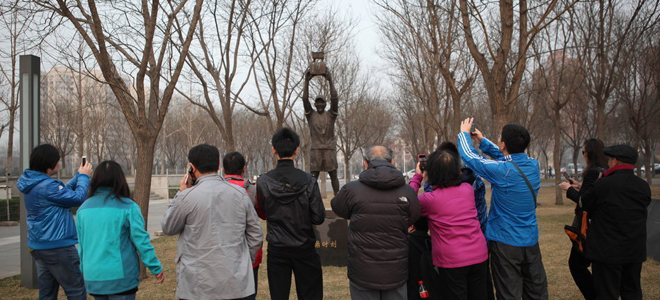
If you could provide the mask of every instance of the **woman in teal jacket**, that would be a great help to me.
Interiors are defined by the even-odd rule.
[[[97,299],[134,299],[139,285],[139,257],[152,274],[156,275],[157,283],[162,283],[164,279],[163,270],[160,262],[157,258],[153,247],[150,242],[149,234],[145,231],[144,221],[138,205],[129,198],[129,188],[120,165],[113,161],[103,161],[96,169],[91,180],[90,196],[79,209],[77,213],[77,228],[79,243],[78,251],[80,258],[82,271],[88,293],[92,295]]]

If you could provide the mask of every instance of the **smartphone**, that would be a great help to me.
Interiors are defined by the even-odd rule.
[[[572,184],[573,182],[570,178],[568,174],[567,173],[563,173],[564,176],[567,181]]]
[[[195,186],[196,180],[191,164],[190,166],[189,164],[186,176],[186,181],[187,183],[189,177],[191,180],[191,184]]]
[[[86,156],[82,156],[82,166],[86,166],[85,165],[87,162],[87,158]]]
[[[424,171],[426,166],[426,154],[419,154],[418,157],[418,161],[420,164],[420,170]]]
[[[473,122],[470,129],[470,132],[469,132],[471,135],[475,133],[476,124],[477,123]]]

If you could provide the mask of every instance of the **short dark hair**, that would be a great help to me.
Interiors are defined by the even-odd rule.
[[[272,145],[279,157],[291,157],[299,146],[300,142],[298,134],[294,131],[288,128],[283,128],[277,131],[276,131],[271,140]]]
[[[225,155],[223,159],[223,166],[225,175],[242,175],[246,162],[242,154],[238,152],[230,152]]]
[[[449,150],[442,150],[431,153],[427,160],[426,170],[428,178],[428,181],[431,186],[435,186],[439,188],[445,188],[461,185],[461,172],[459,158]]]
[[[91,184],[89,192],[90,197],[94,195],[98,188],[103,187],[107,187],[111,188],[111,194],[115,196],[119,201],[122,198],[130,198],[130,190],[123,171],[121,167],[117,162],[111,160],[107,160],[100,163],[96,168],[91,179]]]
[[[207,144],[201,144],[196,146],[195,146],[189,150],[188,157],[189,162],[193,164],[198,170],[201,173],[217,172],[219,168],[219,150],[214,146]]]
[[[46,173],[48,169],[54,169],[57,165],[60,159],[60,154],[56,147],[52,145],[48,144],[43,144],[38,146],[33,149],[30,155],[29,166],[30,170]]]
[[[508,124],[503,127],[501,135],[501,140],[505,143],[507,150],[510,154],[523,153],[529,144],[530,142],[530,137],[529,133],[523,126],[516,124]]]

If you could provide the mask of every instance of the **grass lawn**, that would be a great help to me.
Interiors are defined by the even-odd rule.
[[[550,299],[581,299],[581,295],[573,282],[567,264],[570,247],[570,243],[563,230],[563,225],[571,223],[574,206],[570,200],[565,200],[563,207],[554,205],[554,187],[545,187],[540,189],[538,215],[541,234],[540,243],[545,267],[548,278]],[[176,284],[174,259],[176,251],[176,245],[177,237],[163,237],[153,241],[158,256],[164,264],[165,281],[162,285],[156,284],[153,275],[143,281],[139,288],[138,299],[174,299]],[[324,267],[324,299],[350,299],[346,268],[332,267]],[[660,275],[660,263],[650,259],[644,263],[642,274],[642,286],[645,299],[660,299],[660,286],[658,282]],[[19,287],[19,275],[0,280],[0,299],[38,299],[38,291]],[[260,267],[258,299],[269,299],[265,260],[267,255],[264,255],[264,262]],[[654,199],[660,198],[660,185],[653,185],[652,190]],[[292,287],[291,299],[296,299],[295,287]],[[59,299],[66,299],[61,291]],[[330,207],[326,200],[326,207]],[[489,194],[486,199],[491,199]]]

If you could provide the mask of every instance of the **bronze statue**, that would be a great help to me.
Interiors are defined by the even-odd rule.
[[[336,150],[335,124],[338,114],[338,96],[333,83],[332,77],[324,65],[322,74],[317,74],[321,72],[311,72],[317,70],[313,67],[305,73],[305,79],[302,98],[305,111],[305,115],[309,125],[311,138],[310,165],[310,170],[313,176],[318,178],[321,171],[327,171],[331,178],[331,182],[334,194],[336,195],[339,189],[339,184],[337,176],[337,167],[338,169]],[[309,100],[309,82],[315,76],[322,76],[328,80],[330,91],[330,111],[325,110],[327,104],[325,96],[317,96],[314,100],[315,112]]]

